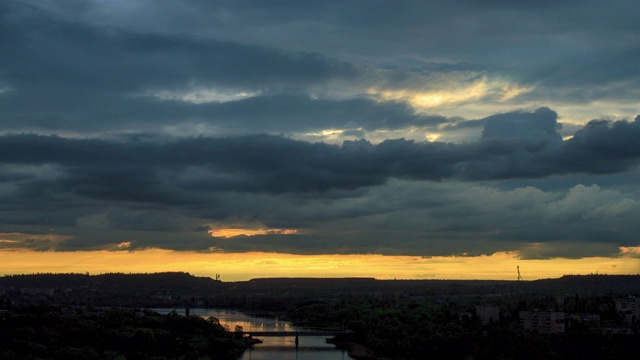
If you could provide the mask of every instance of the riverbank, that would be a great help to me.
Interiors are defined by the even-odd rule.
[[[337,340],[334,336],[334,338],[325,340],[329,343],[333,344],[338,348],[346,350],[351,358],[358,360],[376,360],[377,358],[373,352],[363,345],[355,342]]]
[[[377,359],[374,353],[372,352],[363,345],[356,343],[347,343],[347,350],[350,357],[357,360],[373,360]]]

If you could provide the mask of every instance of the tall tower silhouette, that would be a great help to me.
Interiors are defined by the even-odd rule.
[[[517,280],[518,282],[522,281],[522,277],[520,272],[519,265],[517,267],[517,271],[518,275]]]
[[[517,267],[517,271],[518,275],[517,280],[515,287],[516,292],[518,290],[519,290],[522,279],[522,277],[520,272],[519,265]]]

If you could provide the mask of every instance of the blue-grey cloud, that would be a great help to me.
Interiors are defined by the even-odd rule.
[[[409,141],[403,139],[387,140],[379,144],[372,144],[364,140],[345,142],[342,146],[294,140],[279,136],[261,135],[219,138],[202,137],[173,139],[158,141],[111,141],[96,139],[77,139],[23,134],[5,135],[0,138],[0,161],[7,165],[56,165],[64,173],[49,184],[38,183],[40,191],[48,186],[60,186],[84,196],[144,202],[172,202],[189,201],[181,196],[174,196],[173,187],[188,193],[189,188],[207,192],[242,191],[275,193],[298,192],[321,192],[333,189],[350,189],[381,184],[390,178],[436,181],[454,179],[466,181],[520,178],[534,178],[575,173],[608,173],[624,171],[638,164],[640,157],[640,117],[633,122],[619,121],[611,123],[595,120],[567,141],[562,141],[557,131],[556,113],[549,109],[541,108],[532,113],[519,112],[497,115],[487,119],[482,139],[474,143],[460,144]],[[192,176],[187,176],[192,169],[200,169]],[[27,189],[31,182],[22,180]]]
[[[120,242],[130,242],[128,249],[157,247],[181,250],[270,251],[299,253],[472,254],[517,250],[529,258],[615,256],[619,246],[636,246],[639,193],[636,182],[640,153],[640,124],[638,98],[639,3],[635,1],[529,2],[498,1],[405,1],[343,2],[235,1],[123,2],[25,0],[0,3],[0,233],[20,234],[17,246],[38,250],[115,249]],[[271,234],[223,239],[212,237],[209,231],[233,223],[270,229],[299,229],[297,235]]]

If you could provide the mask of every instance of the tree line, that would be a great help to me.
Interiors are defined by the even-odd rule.
[[[5,360],[46,359],[64,360],[180,360],[235,359],[247,346],[241,337],[228,331],[214,318],[205,319],[198,316],[181,316],[174,312],[167,315],[161,315],[151,311],[128,309],[101,309],[46,306],[15,307],[0,311],[0,359]]]

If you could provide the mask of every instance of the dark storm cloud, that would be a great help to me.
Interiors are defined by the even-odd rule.
[[[5,9],[2,24],[3,40],[0,44],[0,69],[0,79],[8,84],[10,90],[0,95],[0,106],[4,119],[0,128],[9,131],[90,132],[95,131],[158,131],[159,126],[172,126],[176,124],[206,124],[238,134],[246,133],[312,131],[333,127],[357,130],[395,129],[405,126],[433,126],[447,121],[445,117],[416,115],[407,104],[389,102],[381,103],[365,98],[345,99],[312,99],[309,95],[310,88],[337,79],[341,81],[360,81],[373,74],[371,70],[325,57],[316,53],[303,53],[196,37],[131,32],[123,30],[98,28],[44,16],[37,11],[15,14]],[[172,91],[177,95],[211,85],[234,92],[254,92],[266,95],[233,102],[196,104],[177,100],[162,100],[152,95],[160,91]]]
[[[192,2],[184,6],[154,3],[143,13],[116,13],[113,19],[101,12],[109,8],[92,3],[63,2],[61,6],[11,2],[1,5],[0,109],[4,115],[0,129],[10,132],[32,131],[49,133],[132,132],[172,131],[164,128],[205,124],[224,134],[315,132],[332,127],[353,131],[391,130],[411,126],[431,127],[454,121],[442,116],[418,116],[406,104],[371,101],[356,92],[378,84],[395,88],[426,85],[414,80],[415,76],[444,69],[505,72],[529,84],[545,84],[542,91],[582,101],[605,97],[634,97],[633,86],[623,91],[619,80],[630,84],[639,72],[635,54],[640,46],[632,41],[638,25],[627,17],[634,4],[621,2],[610,6],[581,7],[581,12],[554,22],[560,14],[572,9],[572,5],[548,3],[533,6],[525,4],[449,2],[436,4],[409,1],[400,6],[392,2],[378,2],[364,7],[351,2],[254,4],[250,8],[234,2]],[[254,98],[224,103],[195,104],[177,100],[163,101],[152,95],[169,90],[174,96],[211,87],[232,93],[250,92]],[[401,62],[384,67],[397,69],[383,74],[378,67],[339,60],[350,53],[373,54],[383,51],[374,57],[393,62],[388,56],[429,57],[441,65],[418,60],[419,67],[402,68]],[[337,80],[340,88],[352,84],[360,84],[348,98],[338,99],[322,92]],[[592,76],[595,83],[608,86],[570,87]],[[606,44],[604,54],[583,53]],[[526,72],[515,72],[513,63],[525,66]],[[501,60],[500,66],[492,65],[495,52]],[[311,46],[293,46],[299,38]],[[301,37],[297,26],[310,26]],[[486,46],[487,39],[505,47]],[[523,16],[532,22],[512,23]],[[523,95],[540,100],[538,92]],[[340,31],[339,37],[320,29]],[[551,29],[539,25],[540,21],[552,25]],[[131,22],[119,23],[130,15]],[[466,121],[457,128],[474,124]],[[577,46],[567,47],[564,40]]]
[[[373,1],[369,2],[211,1],[156,2],[40,1],[25,0],[0,3],[0,232],[22,234],[20,246],[36,250],[115,249],[124,241],[129,249],[156,247],[180,250],[269,251],[300,253],[478,254],[519,249],[529,258],[568,257],[615,254],[617,246],[635,246],[640,205],[636,181],[640,156],[640,117],[632,121],[606,121],[638,113],[639,2],[635,1],[531,2],[495,1]],[[301,229],[296,235],[269,234],[228,239],[212,238],[208,231],[238,223],[238,228]],[[333,141],[366,138],[337,145],[305,142],[300,138]],[[456,139],[457,143],[409,141],[426,138]],[[561,114],[547,108],[524,111],[547,103]],[[541,242],[550,246],[540,249],[526,245]],[[323,136],[323,130],[336,130],[336,136]],[[584,244],[580,251],[570,251],[575,244]]]
[[[482,134],[482,139],[499,138],[507,138],[524,139],[529,142],[540,140],[544,141],[553,140],[558,141],[563,139],[558,132],[561,127],[557,122],[557,113],[547,108],[539,108],[533,114],[522,112],[509,113],[490,116],[484,120],[485,125]]]
[[[526,139],[528,141],[534,141],[539,140],[544,141],[549,140],[554,141],[563,139],[558,131],[562,128],[562,124],[558,123],[558,114],[545,106],[534,111],[533,113],[521,111],[512,112],[492,115],[482,119],[465,121],[461,119],[454,119],[441,127],[446,130],[465,129],[482,129],[482,134],[481,138],[485,139],[498,138]]]
[[[233,92],[295,93],[336,78],[346,81],[363,76],[362,71],[352,64],[329,59],[319,54],[295,52],[190,36],[175,36],[129,32],[125,30],[99,28],[44,16],[36,10],[10,12],[4,4],[1,29],[3,40],[0,44],[0,69],[0,80],[9,88],[0,98],[0,106],[4,119],[2,127],[8,131],[36,129],[87,131],[96,130],[124,131],[133,128],[148,130],[158,125],[192,120],[226,124],[236,122],[235,126],[257,126],[259,131],[285,132],[287,125],[305,124],[301,128],[313,128],[323,122],[340,125],[350,120],[357,126],[364,121],[363,116],[379,111],[378,122],[391,122],[414,117],[406,107],[392,104],[378,106],[364,99],[344,102],[312,101],[304,95],[280,98],[269,97],[232,105],[208,104],[200,105],[176,101],[162,101],[150,97],[157,91],[187,92],[197,88],[213,86]],[[301,112],[295,120],[283,117],[286,108]],[[265,125],[275,118],[280,121],[271,128]]]
[[[31,113],[32,99],[18,99],[20,95],[0,97],[0,106],[6,105],[7,111],[5,118],[9,120],[0,127],[10,131],[38,128],[53,131],[64,131],[72,126],[76,131],[123,131],[134,128],[138,131],[150,132],[157,131],[159,126],[171,126],[176,124],[175,119],[183,118],[182,124],[207,124],[213,126],[221,126],[226,131],[237,134],[269,132],[273,133],[296,132],[311,132],[329,128],[340,128],[369,130],[388,129],[398,129],[408,126],[434,127],[446,121],[445,117],[416,115],[406,104],[396,103],[380,103],[367,99],[333,100],[312,99],[305,96],[284,95],[272,96],[259,96],[248,99],[225,103],[189,104],[178,101],[161,101],[148,98],[142,99],[123,98],[106,94],[98,100],[79,96],[74,100],[74,113],[67,112],[67,104],[60,102],[51,104],[44,113]],[[97,106],[102,109],[96,113]]]
[[[637,223],[632,220],[640,211],[639,197],[591,186],[576,185],[567,192],[544,192],[532,187],[503,191],[462,183],[409,182],[393,180],[385,186],[371,188],[366,197],[337,199],[324,207],[317,202],[297,200],[284,207],[273,204],[268,216],[262,217],[266,224],[314,229],[311,234],[286,235],[241,236],[230,239],[214,238],[212,244],[227,251],[272,251],[275,246],[289,253],[377,253],[393,255],[478,255],[520,249],[525,258],[608,256],[617,255],[619,246],[637,246]],[[330,218],[324,218],[319,214],[326,214]],[[264,208],[254,210],[264,213]],[[572,253],[570,247],[576,247]]]
[[[310,131],[314,129],[333,128],[343,128],[371,130],[384,129],[397,129],[409,126],[429,126],[434,127],[447,121],[446,117],[418,115],[406,104],[387,102],[383,103],[364,98],[344,100],[311,99],[304,96],[281,95],[279,96],[260,96],[238,101],[221,104],[205,106],[202,112],[206,116],[213,119],[223,119],[217,122],[230,122],[229,126],[250,127],[254,130],[273,131]]]
[[[214,35],[221,33],[238,41],[259,43],[331,54],[342,58],[363,60],[393,66],[407,58],[408,64],[434,65],[471,64],[467,69],[482,69],[507,73],[522,81],[547,86],[551,88],[607,84],[638,77],[637,52],[639,45],[637,36],[640,26],[635,15],[640,11],[640,5],[635,1],[539,1],[531,2],[485,1],[463,1],[401,1],[348,2],[342,1],[305,2],[251,2],[219,1],[208,3],[195,2],[190,6],[177,7],[169,3],[154,7],[154,11],[142,16],[145,21],[137,27],[160,32],[178,29]],[[165,18],[172,18],[174,27],[165,28]],[[121,26],[137,26],[131,21],[122,20]],[[600,89],[589,89],[584,93],[596,91]]]
[[[153,137],[121,142],[95,139],[78,139],[33,135],[7,135],[0,137],[0,160],[4,176],[0,184],[2,231],[49,234],[51,227],[72,238],[55,242],[35,237],[21,246],[35,249],[81,249],[112,248],[127,240],[129,249],[156,247],[180,250],[273,251],[296,253],[371,253],[415,255],[485,254],[522,247],[524,256],[533,258],[565,256],[572,243],[588,243],[582,255],[611,255],[617,246],[634,246],[637,229],[633,219],[640,210],[640,202],[634,197],[595,186],[574,186],[567,194],[547,193],[531,187],[500,191],[462,182],[450,186],[441,180],[509,179],[624,170],[639,164],[640,118],[632,122],[592,122],[568,141],[558,140],[553,111],[543,107],[532,113],[516,112],[511,117],[522,123],[506,132],[490,130],[494,123],[510,123],[509,113],[485,119],[485,137],[472,144],[421,143],[393,139],[374,145],[364,140],[345,142],[342,146],[298,141],[278,136],[263,135],[222,138],[157,139]],[[221,239],[209,236],[210,223],[217,222],[258,222],[269,228],[310,229],[309,233],[293,235],[272,234]],[[544,249],[527,248],[527,243],[549,242]],[[532,137],[531,129],[541,129]],[[400,177],[408,183],[398,183]]]
[[[278,87],[288,86],[293,87],[334,76],[354,76],[357,70],[351,64],[328,60],[320,54],[292,52],[211,39],[204,40],[193,36],[175,36],[131,32],[124,30],[93,27],[79,23],[52,18],[33,10],[16,14],[4,11],[2,30],[4,39],[0,48],[3,52],[2,63],[6,81],[15,82],[17,88],[40,83],[79,87],[96,91],[98,87],[106,91],[114,90],[125,91],[145,90],[149,87],[162,87],[182,85],[189,81],[198,83],[214,81],[222,85],[246,87],[253,90],[271,86]]]
[[[139,141],[117,142],[94,139],[72,139],[53,136],[23,135],[5,135],[0,138],[0,161],[7,165],[54,165],[59,167],[61,174],[49,183],[42,183],[42,179],[14,181],[26,196],[37,186],[39,193],[54,194],[62,189],[93,198],[140,202],[174,203],[196,201],[184,196],[196,190],[205,192],[242,191],[274,193],[326,191],[330,189],[350,189],[381,184],[390,178],[438,181],[445,179],[474,180],[492,180],[516,178],[533,178],[574,173],[607,173],[623,171],[637,164],[640,156],[640,117],[633,122],[619,121],[615,122],[593,121],[569,140],[563,142],[557,132],[556,113],[549,109],[541,108],[532,113],[501,114],[487,119],[482,139],[476,143],[460,144],[417,142],[400,139],[384,141],[375,145],[363,140],[346,142],[341,146],[292,140],[278,136],[259,135],[223,138],[182,138],[159,141]],[[10,177],[5,182],[13,183]]]

